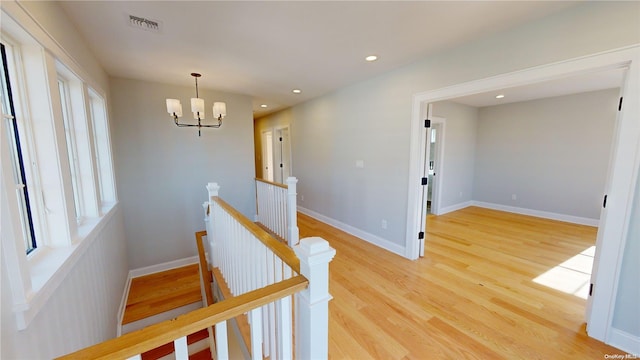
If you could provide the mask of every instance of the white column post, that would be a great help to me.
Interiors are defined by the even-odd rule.
[[[296,344],[296,359],[328,359],[328,303],[332,298],[328,291],[329,283],[329,263],[336,254],[335,249],[331,248],[326,240],[319,237],[303,238],[293,249],[300,260],[300,273],[309,280],[308,288],[296,294],[296,317],[295,321],[296,334],[295,338]]]
[[[206,187],[208,192],[208,200],[202,204],[205,211],[205,224],[207,232],[207,242],[208,244],[207,249],[211,263],[215,267],[220,267],[219,259],[219,255],[216,248],[215,238],[216,238],[214,222],[217,220],[213,217],[214,211],[214,203],[213,199],[218,196],[220,186],[214,182],[209,182]],[[206,214],[208,208],[210,214]]]
[[[287,213],[288,235],[288,244],[291,248],[299,243],[299,230],[297,224],[297,190],[296,185],[298,181],[296,177],[287,177],[286,182],[288,187],[287,192]]]

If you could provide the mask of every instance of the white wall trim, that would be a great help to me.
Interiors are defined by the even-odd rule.
[[[474,200],[470,202],[469,206],[476,206],[490,209],[503,211],[525,215],[549,219],[571,223],[596,227],[599,225],[599,219],[594,219],[563,214],[544,211],[525,208],[504,205]]]
[[[630,334],[629,333],[616,328],[612,328],[610,333],[609,344],[630,354],[640,357],[640,337]]]
[[[122,296],[117,315],[117,337],[120,337],[122,334],[122,324],[126,307],[127,300],[130,289],[131,283],[131,272],[129,272],[123,291]]]
[[[302,213],[332,226],[336,228],[359,238],[363,240],[393,253],[404,257],[405,249],[401,245],[393,243],[387,240],[373,234],[364,231],[339,221],[303,207],[298,206],[298,211]]]
[[[142,276],[164,271],[181,267],[193,264],[198,263],[199,259],[198,256],[194,256],[186,258],[171,261],[163,263],[135,269],[129,271],[129,279]]]
[[[438,215],[436,216],[442,215],[462,209],[470,206],[474,206],[473,201],[468,201],[460,203],[441,208],[437,214],[434,213],[434,215]]]

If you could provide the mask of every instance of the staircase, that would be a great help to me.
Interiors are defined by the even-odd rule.
[[[125,334],[163,321],[168,320],[202,307],[202,299],[198,264],[194,264],[133,278],[128,292],[126,305],[122,323],[122,333]],[[187,343],[189,350],[189,360],[212,359],[209,345],[207,328],[187,336]],[[141,354],[142,360],[175,359],[175,344],[171,342]]]
[[[204,204],[206,231],[196,232],[200,263],[145,276],[132,280],[123,316],[122,335],[68,354],[59,359],[186,359],[212,358],[221,359],[240,359],[248,357],[254,360],[273,359],[328,359],[328,303],[332,296],[328,293],[329,263],[336,253],[323,238],[314,237],[298,240],[298,231],[294,216],[285,214],[295,213],[295,183],[287,185],[287,192],[267,190],[267,195],[279,195],[264,201],[270,206],[260,207],[262,197],[258,195],[259,215],[275,221],[262,223],[279,236],[279,240],[248,219],[218,196],[219,186],[215,183],[208,183],[209,198]],[[231,325],[237,317],[244,318],[242,330]]]

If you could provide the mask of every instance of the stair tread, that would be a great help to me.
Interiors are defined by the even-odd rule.
[[[202,296],[200,286],[199,268],[198,263],[132,279],[127,299],[122,325],[124,325],[187,305],[202,301]]]

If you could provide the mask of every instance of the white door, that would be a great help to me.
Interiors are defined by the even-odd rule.
[[[269,181],[274,181],[274,173],[273,166],[274,162],[273,151],[273,132],[270,130],[262,132],[262,169],[263,179]]]

